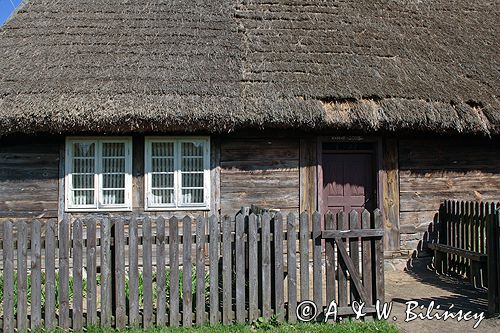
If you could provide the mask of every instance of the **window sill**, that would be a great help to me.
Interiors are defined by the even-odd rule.
[[[131,212],[133,211],[131,207],[111,207],[109,208],[97,208],[99,209],[93,208],[69,208],[65,209],[66,214],[67,213],[76,213],[74,212],[81,213],[95,213],[100,212],[98,213],[115,212]]]
[[[167,212],[184,211],[210,211],[210,208],[206,206],[191,206],[189,207],[145,207],[144,211],[147,212],[151,211],[152,212],[156,212],[163,211]]]

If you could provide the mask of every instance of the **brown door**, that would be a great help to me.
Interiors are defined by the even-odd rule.
[[[323,152],[322,157],[323,182],[322,197],[323,214],[329,210],[335,214],[342,209],[347,213],[354,209],[360,212],[365,208],[370,210],[375,208],[374,196],[374,185],[373,154],[362,152],[364,153]]]

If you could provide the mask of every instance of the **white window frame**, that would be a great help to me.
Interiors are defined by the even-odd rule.
[[[67,137],[65,151],[65,211],[70,212],[83,212],[106,211],[132,211],[132,137]],[[96,143],[94,184],[94,204],[90,205],[76,205],[72,204],[70,199],[72,187],[72,172],[73,150],[73,144],[80,142]],[[125,143],[125,204],[102,204],[102,175],[102,143]]]
[[[210,137],[204,136],[192,136],[188,137],[184,136],[145,136],[145,184],[144,199],[146,211],[175,211],[198,210],[210,210],[211,181],[210,176]],[[181,185],[182,181],[180,167],[181,160],[180,147],[182,142],[193,142],[196,141],[204,141],[203,158],[204,169],[203,173],[204,191],[204,203],[181,203]],[[174,203],[170,204],[151,204],[152,184],[152,157],[151,150],[153,142],[174,142]]]

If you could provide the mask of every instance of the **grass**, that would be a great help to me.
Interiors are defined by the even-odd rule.
[[[309,323],[291,324],[282,323],[259,328],[256,328],[255,325],[228,325],[206,326],[196,327],[190,328],[154,327],[146,329],[136,328],[130,328],[119,330],[115,329],[91,328],[87,329],[86,333],[185,333],[189,332],[196,333],[230,333],[243,332],[252,333],[257,332],[280,333],[306,333],[310,332],[325,333],[379,333],[383,332],[392,333],[399,333],[398,329],[384,321],[375,321],[373,322],[349,322],[334,324]],[[63,331],[55,331],[49,333],[63,333]],[[42,333],[48,333],[50,332],[40,331]]]

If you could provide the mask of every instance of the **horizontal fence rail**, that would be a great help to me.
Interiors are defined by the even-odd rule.
[[[233,219],[226,217],[162,217],[134,216],[130,218],[106,217],[67,218],[60,222],[35,220],[4,222],[0,259],[2,263],[0,320],[4,331],[46,328],[81,329],[92,325],[122,327],[133,325],[148,327],[154,325],[184,326],[252,321],[258,318],[275,316],[280,320],[297,321],[297,306],[301,301],[312,300],[321,312],[333,301],[338,302],[338,316],[352,315],[351,303],[362,300],[370,313],[376,299],[383,300],[383,234],[380,210],[366,211],[321,215],[317,212],[283,216],[278,212],[247,215],[240,213]]]

